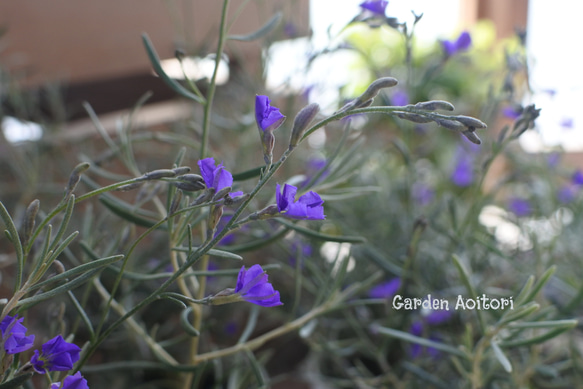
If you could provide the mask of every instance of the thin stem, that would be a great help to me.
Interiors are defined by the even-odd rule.
[[[207,153],[208,135],[210,124],[210,120],[213,102],[216,86],[216,80],[223,51],[225,39],[226,39],[226,23],[227,11],[229,3],[229,0],[224,0],[222,10],[220,27],[218,44],[215,61],[215,65],[213,73],[208,89],[206,103],[204,109],[204,114],[202,134],[200,154],[200,159],[204,159]]]

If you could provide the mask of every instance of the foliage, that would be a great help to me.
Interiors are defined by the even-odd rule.
[[[47,372],[48,382],[63,381],[63,387],[82,385],[93,387],[268,387],[287,380],[301,368],[336,387],[574,387],[580,373],[580,351],[572,340],[583,291],[578,266],[580,215],[579,176],[540,157],[523,154],[516,142],[522,133],[532,129],[539,112],[534,106],[522,107],[526,76],[524,48],[513,41],[502,56],[487,53],[500,47],[475,46],[476,36],[470,32],[428,49],[415,46],[414,26],[399,21],[383,14],[387,2],[369,1],[341,35],[349,41],[339,49],[357,51],[363,61],[353,64],[371,76],[361,85],[349,85],[342,93],[356,92],[332,114],[321,113],[319,105],[267,96],[262,90],[262,77],[249,75],[255,87],[218,89],[214,79],[181,83],[166,76],[147,34],[142,41],[155,70],[174,92],[193,103],[193,117],[162,132],[151,129],[137,131],[131,120],[148,98],[139,101],[115,137],[106,132],[88,103],[85,107],[104,141],[61,147],[42,142],[9,146],[0,161],[6,168],[1,193],[0,215],[6,228],[2,243],[10,289],[3,287],[1,388],[35,385],[30,360],[36,369],[59,359],[60,370]],[[276,15],[259,30],[246,36],[228,36],[229,0],[224,1],[215,66],[226,46],[263,38],[275,30],[282,16]],[[315,148],[305,141],[317,131],[326,131],[325,147]],[[26,332],[46,341],[41,352],[29,350],[34,338]],[[64,170],[75,165],[61,194]],[[500,113],[509,106],[517,113],[511,120]],[[374,53],[384,45],[390,60]],[[313,54],[323,58],[333,49]],[[58,374],[74,365],[66,377]],[[485,57],[503,60],[483,62]]]

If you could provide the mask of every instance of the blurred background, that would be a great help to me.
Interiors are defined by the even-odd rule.
[[[382,90],[374,104],[396,106],[436,99],[453,102],[456,114],[474,116],[489,124],[475,133],[484,141],[479,148],[459,134],[429,123],[415,123],[383,115],[356,116],[347,121],[332,123],[312,134],[275,176],[271,184],[287,182],[323,195],[327,221],[302,224],[306,230],[326,236],[365,236],[366,244],[338,243],[292,231],[264,248],[278,226],[271,220],[251,224],[233,233],[222,248],[244,255],[246,264],[272,265],[269,276],[286,303],[281,309],[255,311],[260,316],[254,337],[309,311],[335,275],[340,259],[349,258],[343,287],[379,275],[390,283],[402,278],[411,296],[437,295],[449,298],[465,291],[450,259],[457,254],[472,271],[476,289],[498,296],[516,296],[530,273],[539,276],[553,264],[558,271],[538,302],[546,305],[538,320],[580,317],[583,210],[583,141],[578,93],[581,86],[575,42],[579,36],[578,1],[569,0],[451,0],[390,0],[384,16],[371,15],[359,6],[363,0],[232,0],[229,10],[229,36],[218,73],[207,154],[221,161],[235,175],[235,189],[250,192],[254,185],[246,172],[263,164],[254,115],[255,94],[266,94],[288,119],[277,133],[276,158],[287,148],[286,137],[297,111],[313,101],[328,115],[363,92],[377,77],[393,76],[400,85]],[[0,10],[0,199],[17,221],[23,220],[27,204],[39,197],[43,211],[60,201],[71,170],[81,161],[91,162],[78,193],[140,175],[147,171],[172,166],[180,153],[181,163],[197,172],[203,112],[202,107],[177,95],[153,71],[141,38],[147,32],[160,58],[163,69],[172,78],[189,87],[186,77],[205,94],[214,66],[222,2],[199,0],[124,0],[76,1],[2,0]],[[303,373],[340,379],[350,389],[361,375],[379,379],[396,367],[396,381],[405,381],[420,368],[442,379],[441,388],[453,387],[452,381],[465,379],[446,360],[403,341],[381,341],[368,330],[371,322],[459,346],[472,337],[473,312],[455,312],[445,323],[429,324],[426,312],[395,313],[386,303],[395,291],[379,293],[373,287],[356,297],[381,300],[379,304],[329,313],[307,334],[291,333],[264,347],[266,368],[272,376],[285,375],[295,389],[294,380]],[[84,244],[104,256],[123,252],[144,227],[106,209],[107,204],[83,202],[72,222],[82,233]],[[574,379],[559,387],[571,388],[581,374],[572,360],[581,360],[581,340],[568,356],[562,343],[544,344],[557,353],[510,351],[516,374],[499,376],[517,380],[505,387],[520,387],[532,377],[546,387],[567,370]],[[124,334],[117,334],[96,355],[84,371],[92,375],[92,387],[126,388],[139,373],[119,371],[115,385],[98,373],[102,361],[154,359]],[[213,350],[233,344],[242,332],[249,308],[213,307],[201,349]],[[137,315],[147,329],[159,328],[158,339],[171,340],[169,350],[179,358],[187,354],[180,339],[179,308],[160,301]],[[157,233],[137,249],[128,271],[155,274],[168,265],[168,241]],[[163,185],[152,184],[139,191],[118,192],[109,199],[124,200],[127,209],[143,211],[149,221],[158,221]],[[132,281],[121,298],[130,307],[158,281]],[[60,258],[68,268],[92,259],[76,244]],[[53,305],[32,309],[28,320],[40,335]],[[255,211],[273,202],[273,191],[264,190],[252,205]],[[277,28],[250,42],[245,36],[278,19]],[[209,293],[232,286],[233,277],[217,277],[209,286]],[[444,42],[454,43],[468,31],[472,43],[448,53]],[[0,269],[10,271],[10,253],[0,255]],[[532,372],[533,360],[557,374]],[[215,269],[228,270],[234,265],[216,261]],[[77,320],[79,342],[88,337]],[[89,312],[99,315],[99,306],[87,303]],[[6,283],[0,285],[2,296],[11,294]],[[114,277],[105,271],[102,278],[106,285]],[[500,315],[494,311],[488,318],[494,324]],[[151,371],[145,371],[142,381],[149,382]],[[423,332],[410,329],[423,322]],[[303,280],[301,295],[295,280]]]
[[[177,77],[183,77],[174,56],[176,49],[193,55],[189,65],[195,79],[204,77],[210,70],[220,5],[214,2],[187,0],[135,0],[120,2],[109,0],[85,3],[57,0],[50,3],[32,0],[10,1],[0,3],[0,23],[3,33],[0,43],[0,64],[26,93],[39,101],[38,112],[23,111],[10,97],[9,86],[0,91],[4,115],[38,123],[50,119],[64,124],[63,133],[82,136],[87,116],[80,103],[88,101],[98,115],[126,109],[134,104],[146,90],[154,92],[148,101],[149,109],[140,113],[153,123],[187,115],[187,110],[176,101],[174,93],[154,76],[140,40],[141,32],[148,33],[169,71]],[[571,49],[571,38],[578,35],[574,0],[560,0],[552,4],[539,0],[446,0],[438,2],[426,0],[391,0],[387,13],[403,21],[411,20],[411,11],[425,14],[414,34],[421,41],[434,45],[436,39],[445,39],[464,29],[471,30],[477,22],[487,20],[494,26],[495,38],[499,40],[514,35],[517,30],[525,31],[530,64],[530,81],[534,94],[532,98],[543,109],[537,133],[529,133],[522,141],[523,147],[532,152],[541,151],[546,146],[561,146],[574,153],[583,148],[583,138],[580,134],[576,94],[582,85],[576,74],[576,51]],[[305,68],[308,52],[325,48],[358,11],[359,0],[337,0],[332,8],[326,0],[305,0],[253,2],[244,7],[244,0],[233,1],[233,8],[242,12],[230,30],[233,35],[255,30],[278,11],[283,13],[282,32],[272,41],[229,46],[221,83],[237,79],[237,73],[265,71],[267,88],[281,92],[286,80],[296,78],[286,85],[289,93],[301,91],[317,78],[327,91],[310,97],[331,105],[337,103],[338,92],[329,91],[347,83],[349,54],[345,53],[327,59],[299,79],[298,70]],[[18,121],[4,117],[3,127],[6,138],[12,142],[41,135],[39,126],[18,127]],[[261,61],[261,53],[270,53],[268,61]],[[568,156],[578,164],[580,158]]]

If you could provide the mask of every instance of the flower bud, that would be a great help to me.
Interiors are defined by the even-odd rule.
[[[362,102],[357,107],[369,100],[373,99],[377,96],[381,89],[395,86],[399,83],[395,78],[391,77],[384,77],[376,80],[372,82],[364,93],[357,99]]]
[[[396,116],[402,119],[410,121],[416,123],[428,123],[433,121],[434,120],[418,114],[412,113],[402,112],[398,112],[397,111]]]
[[[265,208],[250,215],[249,214],[249,219],[252,220],[262,220],[269,219],[276,216],[280,213],[279,210],[278,206],[276,204],[272,204]]]
[[[462,134],[469,140],[473,143],[479,145],[481,144],[481,141],[474,131],[470,129],[464,131],[462,131]]]
[[[209,238],[213,236],[219,222],[223,214],[223,207],[222,205],[218,205],[216,206],[212,206],[212,207],[209,214],[208,223],[207,235]]]
[[[213,202],[222,199],[230,193],[232,189],[233,188],[229,186],[223,188],[217,192],[216,193],[213,197],[212,200]]]
[[[309,125],[318,113],[321,107],[316,103],[312,103],[301,109],[296,116],[294,120],[292,131],[290,139],[290,149],[296,147],[306,130]]]
[[[65,189],[65,196],[67,199],[74,190],[80,180],[82,173],[89,169],[90,165],[88,162],[84,162],[77,165],[74,169],[69,178],[67,186]]]
[[[487,128],[487,125],[481,121],[475,118],[467,116],[461,115],[457,115],[459,116],[453,116],[452,119],[454,119],[468,127],[481,128]]]
[[[183,194],[183,192],[181,191],[177,191],[173,199],[169,209],[168,214],[171,215],[175,213],[178,209],[182,200]]]
[[[456,108],[452,104],[446,101],[438,100],[432,100],[434,101],[421,102],[414,105],[416,109],[431,111],[440,110],[452,111]]]
[[[335,114],[348,111],[354,109],[367,107],[371,105],[373,100],[378,94],[382,88],[392,87],[397,85],[398,81],[394,78],[390,77],[385,77],[376,80],[372,82],[363,94],[354,100],[350,102],[345,105],[339,110],[335,112]]]
[[[196,191],[204,189],[206,187],[202,176],[195,174],[187,174],[176,177],[179,181],[173,183],[173,185],[180,189],[187,191]]]
[[[464,131],[466,130],[466,126],[459,122],[454,120],[444,119],[438,118],[434,118],[434,121],[439,125],[448,129],[455,131]]]
[[[212,188],[208,188],[189,205],[193,206],[201,204],[207,202],[211,199],[212,199],[215,193],[215,189],[211,187]]]
[[[190,172],[191,170],[191,168],[187,166],[181,166],[183,167],[178,167],[171,170],[177,175],[182,175]]]
[[[174,170],[168,169],[158,169],[153,171],[145,173],[143,176],[145,180],[156,180],[162,178],[176,177],[176,173]]]
[[[23,244],[26,245],[32,234],[35,224],[35,219],[39,209],[40,203],[39,199],[34,199],[27,208],[25,214],[24,223]]]
[[[263,143],[262,141],[263,148],[264,160],[267,165],[271,164],[272,163],[273,155],[273,151],[275,143],[275,136],[274,136],[272,131],[265,131],[263,134]]]

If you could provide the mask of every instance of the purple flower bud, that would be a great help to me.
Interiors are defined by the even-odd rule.
[[[22,352],[32,347],[35,335],[25,336],[27,330],[25,326],[20,323],[25,319],[22,318],[6,316],[0,324],[0,332],[1,330],[3,348],[7,354],[14,354]]]
[[[284,121],[286,117],[280,113],[279,109],[270,105],[270,100],[267,96],[261,95],[256,95],[255,112],[256,122],[259,129],[262,132],[268,131],[271,132],[281,126]]]
[[[285,184],[283,190],[283,194],[280,190],[280,185],[277,183],[276,190],[276,201],[279,213],[283,216],[294,219],[307,220],[321,220],[325,219],[322,205],[324,202],[316,192],[311,191],[303,195],[295,202],[295,196],[297,192],[297,187]]]
[[[40,353],[36,350],[30,362],[38,373],[43,374],[49,371],[64,371],[71,370],[75,362],[79,361],[81,349],[74,344],[66,342],[61,335],[59,335],[42,345],[42,352]]]
[[[274,290],[272,284],[268,282],[268,277],[261,267],[262,266],[255,264],[247,271],[243,265],[238,275],[237,284],[234,292],[240,295],[243,300],[258,305],[266,307],[270,307],[282,305],[279,292]]]

